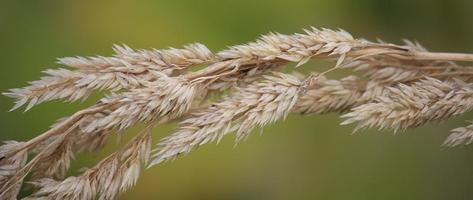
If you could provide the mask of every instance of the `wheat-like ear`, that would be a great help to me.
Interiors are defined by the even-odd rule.
[[[452,81],[442,81],[432,78],[426,77],[425,79],[409,85],[400,84],[396,87],[392,87],[388,88],[389,92],[382,96],[380,96],[368,103],[353,108],[351,112],[342,116],[347,119],[341,124],[349,124],[355,122],[359,122],[357,129],[364,128],[378,127],[380,129],[387,128],[391,128],[396,131],[418,126],[436,120],[444,120],[457,115],[465,113],[473,108],[473,90],[470,84],[466,84]]]
[[[159,81],[149,82],[145,88],[135,89],[118,95],[103,99],[102,103],[113,105],[107,115],[102,118],[96,119],[83,129],[86,132],[90,132],[113,128],[123,130],[141,121],[147,123],[158,120],[162,120],[163,117],[170,118],[178,117],[190,109],[195,97],[199,95],[202,91],[201,87],[197,84],[189,84],[182,80],[166,77],[164,74]]]
[[[49,69],[44,72],[46,75],[39,80],[31,82],[31,85],[20,89],[13,89],[4,94],[13,98],[17,99],[17,104],[11,109],[13,110],[28,102],[27,110],[36,105],[46,101],[61,99],[68,101],[74,101],[87,98],[94,90],[103,90],[118,91],[122,89],[142,88],[146,82],[153,81],[159,78],[152,72],[158,72],[169,76],[181,73],[190,67],[196,65],[208,63],[214,61],[216,57],[203,45],[198,43],[189,45],[182,49],[177,49],[173,48],[162,50],[143,50],[135,51],[127,46],[121,46],[115,45],[114,49],[117,55],[110,57],[69,57],[59,59],[58,63],[76,70],[72,70],[63,68],[57,69]]]
[[[271,76],[265,76],[261,82],[256,82],[240,89],[226,98],[219,102],[212,104],[205,108],[197,110],[191,113],[191,117],[183,121],[176,132],[162,140],[159,144],[150,166],[155,165],[172,158],[180,154],[188,153],[198,146],[211,142],[220,140],[224,136],[233,131],[237,132],[236,140],[237,142],[245,138],[254,127],[258,126],[262,127],[269,123],[274,122],[287,115],[298,99],[300,93],[307,85],[296,77],[280,73],[276,73]]]
[[[0,186],[4,186],[9,181],[11,177],[13,177],[23,168],[27,161],[27,151],[22,150],[17,153],[11,157],[0,157]],[[14,200],[19,192],[22,186],[21,182],[11,185],[12,189],[1,196],[2,198],[8,200]],[[4,152],[4,151],[18,148],[21,144],[15,141],[7,141],[4,145],[0,147],[0,152]]]
[[[67,156],[71,154],[62,152],[63,141],[77,133],[77,129],[85,120],[89,115],[100,112],[107,107],[103,105],[98,105],[78,112],[54,125],[50,130],[26,142],[8,143],[0,147],[0,159],[6,162],[0,162],[0,168],[7,166],[11,163],[19,163],[26,162],[27,158],[26,156],[35,149],[42,149],[38,151],[36,156],[34,157],[26,164],[18,166],[14,173],[6,177],[7,178],[0,183],[0,197],[7,196],[15,191],[17,192],[20,190],[15,190],[14,186],[21,183],[25,176],[27,176],[29,172],[37,167],[40,169],[49,169],[46,171],[42,171],[38,174],[45,174],[56,175],[56,173],[61,173],[63,169],[67,168],[69,164]],[[53,164],[41,166],[42,161],[47,163],[51,160],[50,158],[58,157],[57,155],[63,155],[59,157],[66,162],[55,162]],[[8,170],[3,170],[0,172],[4,173]]]
[[[288,35],[273,33],[262,36],[259,40],[246,44],[233,46],[213,54],[202,44],[191,44],[182,49],[148,50],[135,51],[126,46],[114,46],[116,55],[109,57],[73,57],[60,59],[59,63],[69,68],[46,70],[47,76],[22,89],[14,89],[5,94],[18,100],[14,109],[28,103],[27,110],[39,103],[52,100],[74,100],[85,98],[94,91],[104,89],[111,93],[92,106],[79,111],[55,124],[49,130],[26,142],[10,142],[0,147],[0,199],[14,199],[20,190],[23,179],[31,172],[35,172],[31,179],[38,188],[28,199],[114,199],[118,194],[133,185],[136,180],[140,162],[148,160],[150,135],[139,136],[123,149],[116,152],[80,176],[63,178],[75,153],[79,151],[91,151],[100,149],[114,130],[122,132],[139,123],[144,123],[149,127],[175,120],[181,122],[177,131],[164,139],[158,145],[151,165],[157,164],[212,141],[218,140],[229,133],[236,131],[237,142],[246,138],[251,130],[283,118],[289,113],[320,114],[331,112],[350,112],[344,115],[347,123],[359,122],[358,128],[370,127],[404,129],[447,118],[469,111],[473,105],[473,95],[471,85],[473,78],[473,68],[456,65],[453,61],[464,61],[473,62],[473,55],[467,54],[429,52],[417,43],[407,42],[404,46],[355,38],[345,30],[336,30],[311,28],[303,33]],[[333,59],[335,68],[321,73],[309,75],[305,80],[280,72],[289,62],[296,62],[298,67],[311,59]],[[455,129],[445,144],[450,146],[471,141],[469,127]],[[356,76],[352,75],[339,80],[331,80],[323,75],[338,68],[347,68],[363,74]],[[203,69],[191,70],[194,65],[205,65]]]
[[[361,95],[365,89],[366,85],[365,81],[355,76],[352,75],[338,80],[330,80],[323,76],[319,76],[307,90],[299,99],[292,112],[307,114],[322,114],[332,112],[344,112],[360,102]]]
[[[98,196],[101,199],[114,199],[120,193],[124,192],[136,183],[139,175],[142,163],[148,163],[151,147],[151,137],[149,133],[145,133],[137,136],[122,149],[106,158],[94,167],[85,171],[84,173],[76,177],[72,176],[62,181],[58,181],[47,178],[34,181],[32,184],[40,189],[24,200],[35,199],[62,199],[81,200],[94,199]]]
[[[470,121],[470,125],[463,127],[456,128],[452,130],[451,129],[451,133],[448,137],[443,144],[443,146],[452,147],[454,147],[462,145],[468,145],[472,143],[473,141],[473,126]]]

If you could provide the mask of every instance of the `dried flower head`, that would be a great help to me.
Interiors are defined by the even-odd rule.
[[[58,62],[63,68],[45,70],[44,77],[23,88],[11,90],[4,94],[17,100],[13,110],[26,104],[26,110],[43,102],[55,100],[75,101],[86,98],[95,91],[102,90],[107,94],[99,102],[58,121],[47,131],[30,140],[22,142],[7,142],[0,147],[0,199],[16,199],[25,178],[34,186],[32,193],[24,199],[114,199],[135,184],[139,176],[142,165],[153,166],[191,151],[202,145],[219,140],[232,132],[236,132],[236,142],[243,141],[255,127],[261,128],[284,118],[290,113],[312,114],[343,113],[344,124],[357,123],[357,128],[389,128],[395,131],[416,127],[434,121],[441,121],[467,112],[473,108],[473,68],[456,64],[455,61],[473,62],[473,55],[456,53],[441,53],[429,52],[419,44],[407,41],[402,45],[371,41],[356,38],[344,30],[336,30],[311,28],[301,33],[289,35],[270,33],[251,43],[233,46],[214,54],[202,44],[190,44],[181,49],[172,48],[161,50],[134,50],[126,46],[114,46],[115,55],[108,57],[75,57],[61,58]],[[141,123],[146,127],[126,145],[110,155],[93,167],[76,176],[66,175],[76,153],[100,150],[115,131],[124,132]],[[326,59],[335,61],[332,69],[319,73],[314,72],[307,76],[298,76],[284,68],[292,61],[300,67],[311,59]],[[471,143],[473,139],[473,124],[468,126],[454,129],[443,145],[454,146]],[[151,128],[161,124],[176,121],[180,123],[176,131],[161,140],[152,153]],[[354,74],[338,80],[328,78],[326,73],[340,68],[352,70]]]

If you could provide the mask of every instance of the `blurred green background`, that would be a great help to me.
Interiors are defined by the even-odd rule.
[[[125,43],[135,48],[153,48],[178,47],[191,42],[205,43],[214,52],[227,46],[254,40],[258,35],[273,31],[287,33],[300,32],[302,28],[310,26],[346,29],[355,36],[373,40],[379,38],[392,42],[398,42],[403,38],[416,39],[433,51],[450,51],[473,52],[473,0],[447,0],[298,0],[168,1],[144,0],[131,1],[117,0],[98,1],[94,0],[72,1],[67,0],[45,1],[19,0],[2,0],[0,7],[0,91],[23,86],[29,81],[38,79],[45,68],[56,67],[55,58],[78,55],[112,55],[111,45],[115,43]],[[473,145],[463,148],[443,149],[439,146],[447,136],[450,129],[467,124],[465,120],[472,119],[472,113],[443,123],[430,125],[395,135],[386,131],[367,130],[351,136],[352,126],[339,126],[340,120],[337,115],[303,116],[292,115],[283,122],[265,128],[263,136],[256,133],[233,149],[233,137],[228,137],[218,145],[213,144],[207,145],[188,155],[143,172],[137,185],[120,199],[355,199],[413,199],[473,199]],[[1,96],[0,109],[1,140],[26,140],[45,130],[57,119],[93,103],[99,96],[83,103],[45,103],[26,113],[21,111],[7,112],[13,104],[11,99]],[[92,165],[118,145],[112,140],[105,150],[96,154],[77,155],[73,170]],[[153,131],[156,140],[172,132],[172,126],[165,126]],[[318,64],[312,62],[303,68],[316,69]]]

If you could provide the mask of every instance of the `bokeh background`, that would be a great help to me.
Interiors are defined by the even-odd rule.
[[[227,46],[254,40],[258,35],[273,31],[288,33],[298,32],[309,26],[347,29],[353,35],[373,40],[378,38],[397,43],[403,38],[416,39],[433,51],[450,51],[473,52],[473,1],[469,0],[277,0],[259,1],[254,0],[170,1],[142,0],[131,1],[116,0],[48,1],[2,0],[0,7],[0,91],[23,86],[29,81],[38,79],[45,68],[57,67],[54,58],[78,55],[112,55],[111,45],[115,43],[125,43],[135,48],[153,48],[178,47],[191,42],[205,43],[214,52]],[[366,199],[413,199],[473,199],[473,146],[453,149],[442,149],[440,145],[447,136],[450,129],[467,124],[464,120],[472,119],[473,115],[469,114],[440,124],[429,125],[395,135],[387,131],[367,130],[351,136],[352,126],[339,126],[340,120],[336,114],[320,116],[304,116],[292,115],[283,122],[265,128],[263,135],[255,134],[233,149],[233,138],[229,137],[219,144],[206,145],[190,154],[143,172],[136,187],[123,195],[121,199]],[[7,112],[13,104],[11,99],[0,97],[0,140],[26,140],[45,130],[57,119],[92,104],[101,95],[97,95],[83,103],[45,103],[24,114],[21,110]],[[94,154],[77,155],[73,172],[84,166],[91,166],[119,145],[112,140],[105,150]],[[170,133],[173,125],[154,129],[154,138],[158,139]],[[317,69],[321,63],[312,62],[301,68],[308,69]],[[137,131],[130,131],[129,136]]]

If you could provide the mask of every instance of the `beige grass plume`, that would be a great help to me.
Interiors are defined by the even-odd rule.
[[[295,77],[281,73],[277,73],[272,76],[264,76],[264,80],[239,89],[233,94],[219,101],[201,109],[197,109],[190,114],[191,117],[182,121],[177,131],[171,135],[165,138],[159,143],[158,148],[151,165],[155,165],[174,157],[180,154],[187,153],[198,146],[211,142],[220,140],[224,136],[234,131],[237,131],[236,141],[238,142],[247,136],[253,128],[257,126],[262,127],[279,119],[286,116],[297,101],[300,93],[307,87],[307,79],[305,83]]]
[[[95,91],[104,90],[108,94],[95,104],[60,120],[47,131],[30,140],[22,142],[9,141],[0,147],[0,199],[16,199],[23,186],[24,180],[33,185],[32,193],[26,199],[114,199],[135,184],[143,164],[153,166],[191,151],[202,145],[219,140],[226,135],[236,131],[236,141],[242,141],[256,127],[260,128],[283,119],[290,113],[308,114],[343,113],[344,124],[357,123],[357,128],[389,128],[395,131],[416,127],[434,121],[442,121],[469,111],[473,106],[473,68],[459,65],[455,61],[473,62],[473,54],[429,52],[419,44],[407,41],[402,45],[371,41],[356,38],[344,30],[335,30],[310,28],[301,33],[289,35],[271,33],[263,36],[255,42],[230,47],[214,54],[202,44],[190,44],[181,49],[172,48],[160,50],[134,50],[124,45],[114,46],[115,56],[77,57],[61,58],[58,62],[63,68],[45,70],[45,76],[23,88],[13,89],[4,94],[17,100],[13,110],[26,104],[26,111],[43,102],[55,100],[73,101],[86,98]],[[75,154],[100,150],[115,131],[124,132],[138,124],[145,124],[146,128],[125,145],[93,167],[76,176],[66,176]],[[312,59],[323,59],[334,60],[333,68],[319,73],[313,72],[307,76],[296,75],[286,65],[293,62],[299,67]],[[472,125],[454,129],[443,145],[456,146],[471,143],[473,136]],[[152,153],[151,128],[170,122],[179,122],[178,129],[160,141]],[[341,68],[352,70],[352,75],[339,79],[330,79],[326,73]]]

